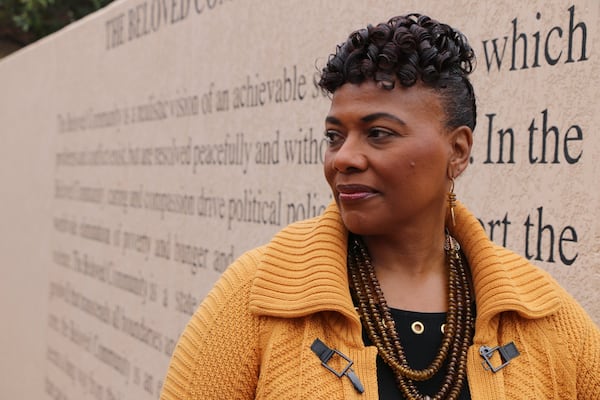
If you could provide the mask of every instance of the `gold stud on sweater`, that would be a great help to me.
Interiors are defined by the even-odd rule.
[[[418,335],[422,334],[423,333],[425,329],[424,324],[420,321],[416,321],[411,324],[411,328],[412,332]]]

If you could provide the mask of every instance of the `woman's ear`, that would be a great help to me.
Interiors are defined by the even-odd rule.
[[[453,130],[450,135],[451,154],[449,160],[448,173],[450,177],[455,178],[459,176],[467,167],[470,161],[470,158],[473,141],[473,135],[472,130],[468,127],[463,125]]]

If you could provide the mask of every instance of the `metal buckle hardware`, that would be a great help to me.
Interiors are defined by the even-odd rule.
[[[484,370],[490,370],[495,373],[508,365],[510,361],[516,357],[520,354],[513,342],[511,342],[502,346],[497,346],[492,348],[487,346],[481,346],[479,350],[480,354],[484,359],[482,363]],[[491,359],[495,351],[498,351],[500,355],[502,363],[501,365],[495,367],[492,363]]]

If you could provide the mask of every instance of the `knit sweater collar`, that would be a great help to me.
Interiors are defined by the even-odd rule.
[[[288,318],[301,317],[322,311],[336,311],[348,318],[354,324],[360,325],[358,314],[354,309],[350,295],[346,267],[347,233],[336,205],[333,203],[318,217],[290,225],[277,234],[266,247],[257,269],[250,299],[250,308],[255,314]],[[488,239],[479,222],[461,203],[455,209],[456,225],[450,231],[459,242],[467,258],[472,273],[477,305],[477,321],[476,330],[487,325],[494,316],[504,311],[514,311],[529,319],[539,318],[553,313],[559,306],[559,297],[555,294],[553,281],[547,278],[548,274],[531,265],[528,261],[513,253],[496,245]]]

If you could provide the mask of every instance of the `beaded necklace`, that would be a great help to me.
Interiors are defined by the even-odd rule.
[[[359,236],[351,234],[349,239],[348,266],[351,290],[356,302],[363,326],[382,359],[390,366],[394,374],[399,388],[407,400],[455,400],[459,395],[466,376],[467,351],[470,344],[474,327],[474,320],[471,306],[472,294],[468,276],[459,251],[460,247],[457,241],[447,234],[444,247],[449,268],[448,293],[448,307],[443,340],[437,355],[427,368],[420,370],[412,369],[408,363],[390,311],[376,276],[368,250]],[[413,381],[426,381],[436,374],[447,359],[449,361],[440,391],[432,397],[419,393]]]

